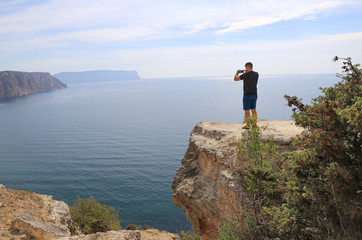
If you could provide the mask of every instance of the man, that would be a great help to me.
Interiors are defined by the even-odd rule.
[[[250,110],[251,108],[253,118],[256,122],[257,116],[256,108],[257,94],[257,84],[259,76],[259,74],[258,73],[253,71],[253,65],[250,61],[245,64],[245,70],[237,70],[237,71],[234,77],[234,81],[238,81],[243,80],[243,90],[244,94],[243,99],[243,109],[245,112],[245,118],[247,125],[242,128],[244,129],[248,129],[250,128],[249,121],[248,121],[250,117]]]

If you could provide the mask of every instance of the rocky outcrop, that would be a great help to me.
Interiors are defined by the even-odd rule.
[[[52,239],[71,240],[148,240],[180,240],[179,236],[177,235],[155,229],[130,231],[128,230],[114,231],[85,235],[70,236],[69,227],[70,220],[69,207],[65,202],[53,200],[51,196],[38,194],[28,191],[7,189],[0,183],[0,240],[7,240],[11,239],[18,240],[48,240]]]
[[[65,88],[68,87],[63,83],[55,78],[48,73],[34,72],[35,73],[12,71],[2,71],[0,74],[0,100],[3,99],[23,96],[31,94],[49,91]]]
[[[95,234],[83,235],[79,235],[77,236],[60,238],[59,240],[141,240],[141,231],[121,230],[123,231],[116,231],[100,232]]]
[[[39,239],[32,235],[34,233],[38,237],[39,232],[43,232],[44,236],[48,236],[48,232],[52,233],[54,229],[62,229],[69,234],[68,225],[70,220],[69,207],[65,202],[53,200],[52,196],[37,194],[30,191],[7,189],[2,185],[0,183],[0,236],[10,236],[16,238],[23,234],[31,236],[35,239]],[[61,236],[68,236],[66,235],[58,235]]]
[[[175,176],[172,184],[173,194],[173,203],[183,208],[187,217],[193,225],[193,229],[196,233],[200,234],[203,240],[212,240],[217,239],[218,229],[226,219],[237,217],[240,212],[243,208],[246,197],[247,191],[242,183],[243,182],[242,171],[246,164],[246,159],[238,155],[237,146],[242,137],[242,133],[248,130],[243,130],[241,124],[231,124],[216,122],[199,122],[194,128],[190,136],[189,145],[181,164]],[[291,142],[291,138],[302,133],[304,129],[296,126],[293,121],[259,121],[257,125],[268,127],[263,133],[263,138],[267,138],[274,137],[274,141],[280,151],[286,150]]]
[[[7,189],[2,185],[0,183],[0,202],[2,206],[0,209],[1,218],[0,216],[0,227],[3,228],[10,227],[12,220],[20,215],[24,215],[46,222],[62,226],[67,227],[70,220],[69,207],[65,202],[61,201],[53,200],[52,195],[43,195],[34,193],[30,191]]]
[[[30,239],[32,238],[40,240],[54,239],[58,239],[58,238],[70,236],[70,232],[68,227],[54,224],[38,220],[32,217],[27,216],[23,215],[20,215],[13,220],[11,224],[11,229],[19,231],[26,234],[27,238]]]
[[[99,233],[87,235],[81,235],[77,236],[60,238],[59,240],[178,240],[180,239],[178,235],[175,235],[167,232],[161,231],[154,229],[151,229],[147,230],[141,230],[143,231],[137,230],[133,231],[129,230],[115,231],[110,231],[103,233]]]

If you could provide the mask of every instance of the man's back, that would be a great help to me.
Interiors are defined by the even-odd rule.
[[[243,80],[244,83],[243,84],[244,95],[257,95],[257,84],[259,76],[258,72],[250,71],[248,72],[243,74],[239,76],[241,80]]]
[[[243,89],[244,93],[243,100],[243,109],[245,112],[245,120],[247,124],[242,128],[245,129],[250,129],[250,121],[248,120],[250,117],[250,109],[251,111],[253,116],[253,120],[256,121],[257,117],[256,107],[257,97],[258,99],[257,90],[257,86],[259,75],[258,73],[253,71],[253,65],[250,61],[245,64],[245,70],[237,70],[234,76],[234,81],[238,81],[243,80]],[[240,73],[245,73],[243,74],[239,76]]]

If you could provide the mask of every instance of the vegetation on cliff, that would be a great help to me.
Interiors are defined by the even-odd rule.
[[[219,233],[220,239],[265,239],[269,238],[292,239],[361,239],[362,205],[361,197],[362,183],[361,121],[362,97],[362,74],[359,65],[353,65],[350,58],[345,58],[342,69],[345,74],[339,76],[342,80],[332,87],[322,89],[324,94],[314,99],[311,105],[305,105],[296,97],[285,96],[289,106],[294,106],[293,117],[298,125],[308,129],[307,133],[295,141],[295,150],[280,154],[276,153],[272,141],[261,140],[261,129],[255,124],[239,145],[242,154],[247,155],[250,160],[250,165],[244,170],[244,184],[249,190],[249,204],[235,219],[225,222]],[[341,59],[336,56],[335,60]]]
[[[120,225],[121,220],[117,211],[113,207],[100,203],[92,197],[85,199],[78,197],[74,205],[69,207],[71,219],[70,229],[73,234],[80,232],[84,234],[93,234],[99,232],[105,232],[114,230],[115,231],[123,229]],[[128,224],[125,230],[148,230],[149,226],[147,225],[141,226],[133,224]]]
[[[113,230],[121,230],[120,221],[118,213],[113,207],[101,204],[92,197],[85,199],[78,197],[77,201],[69,208],[72,221],[71,230],[74,234],[78,230],[85,234],[90,234],[100,232],[105,232]]]
[[[181,230],[180,235],[181,240],[201,240],[201,237],[195,233],[190,231],[184,232],[186,231],[182,231]]]

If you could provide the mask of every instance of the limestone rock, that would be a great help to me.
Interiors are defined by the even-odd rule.
[[[63,83],[55,78],[48,73],[33,72],[35,73],[12,71],[2,71],[0,74],[0,99],[10,98],[23,96],[31,94],[49,91],[65,88],[68,87]]]
[[[176,235],[167,232],[156,230],[158,229],[150,229],[146,230],[141,230],[143,231],[137,230],[134,231],[132,230],[110,231],[106,232],[100,232],[95,234],[85,235],[81,235],[69,237],[65,237],[58,239],[61,240],[179,240],[180,238]]]
[[[180,240],[179,236],[167,232],[154,229],[132,231],[128,230],[106,232],[87,235],[82,235],[70,236],[68,227],[70,220],[69,208],[67,204],[61,201],[53,200],[51,195],[41,195],[28,191],[7,189],[0,183],[0,203],[4,203],[0,209],[0,240],[7,240],[11,239],[18,240],[32,239],[37,240],[50,239],[73,240],[162,240]]]
[[[32,217],[26,216],[24,215],[20,215],[12,221],[11,225],[11,229],[17,230],[22,232],[26,234],[29,239],[46,240],[53,239],[57,239],[66,236],[71,236],[68,228],[57,225],[50,223],[41,221]]]
[[[147,229],[149,230],[145,230],[141,231],[141,240],[180,240],[180,237],[176,234],[172,234],[168,232],[155,229]]]
[[[212,240],[217,239],[218,229],[227,218],[235,217],[248,202],[245,202],[247,191],[242,184],[243,179],[242,174],[243,169],[246,165],[246,161],[238,155],[237,148],[237,144],[241,139],[243,130],[241,124],[232,124],[216,122],[199,122],[194,128],[190,136],[189,145],[181,164],[175,176],[172,184],[174,204],[183,208],[187,217],[193,225],[193,229],[196,233],[200,234],[203,240]],[[267,130],[263,131],[263,137],[266,138],[274,137],[274,141],[280,151],[287,150],[292,138],[302,133],[304,129],[296,126],[293,121],[259,121],[257,125],[267,127]]]
[[[0,229],[3,229],[3,233],[7,228],[7,232],[10,227],[12,220],[19,216],[19,215],[23,215],[34,218],[40,221],[49,223],[57,225],[64,229],[68,229],[68,224],[70,220],[69,207],[65,202],[53,200],[52,196],[48,195],[43,195],[34,193],[30,191],[7,189],[2,185],[0,183],[0,202],[3,203],[3,207],[0,208]]]

